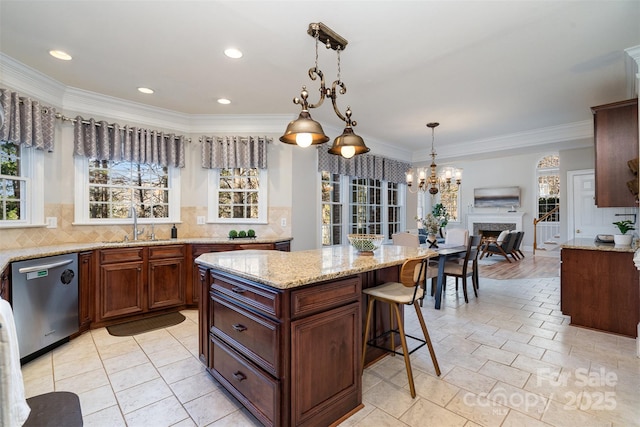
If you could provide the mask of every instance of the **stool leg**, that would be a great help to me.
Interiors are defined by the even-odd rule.
[[[437,359],[427,329],[425,322],[420,309],[414,301],[414,306],[425,338],[436,373],[440,377],[441,373]]]
[[[366,320],[364,333],[363,340],[362,364],[364,370],[365,359],[369,332],[371,320],[372,310],[375,299],[370,296],[367,308]]]
[[[398,304],[393,304],[393,308],[395,309],[396,316],[403,352],[406,369],[409,382],[411,397],[415,398],[416,394],[413,379],[411,366],[410,361],[410,356],[406,340],[404,329],[402,323],[401,315],[399,309]],[[418,304],[416,300],[414,303],[417,310],[419,310]]]
[[[391,350],[393,351],[392,356],[395,356],[395,351],[396,347],[395,343],[394,320],[395,315],[393,309],[393,304],[388,302],[389,306],[390,330],[391,331],[390,335],[391,341]]]

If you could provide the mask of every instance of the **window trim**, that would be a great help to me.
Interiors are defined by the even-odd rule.
[[[207,223],[220,224],[268,224],[268,174],[267,169],[257,168],[244,168],[247,169],[257,169],[259,182],[258,193],[258,218],[220,218],[218,215],[219,193],[220,169],[215,168],[208,170],[207,181],[208,184],[207,189]]]
[[[44,151],[33,148],[28,148],[19,144],[21,165],[20,178],[26,181],[25,213],[24,219],[14,221],[0,220],[0,229],[35,227],[45,227],[44,214]]]
[[[77,156],[74,159],[74,173],[75,177],[74,192],[74,221],[73,225],[107,225],[130,224],[131,218],[105,218],[93,219],[89,218],[89,159],[85,157]],[[181,173],[180,168],[168,166],[169,218],[138,218],[138,223],[143,224],[150,224],[181,223],[180,212],[181,208],[180,203]]]

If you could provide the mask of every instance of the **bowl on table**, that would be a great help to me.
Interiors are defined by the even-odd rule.
[[[367,255],[371,255],[377,249],[381,246],[384,239],[384,235],[380,234],[348,234],[348,238],[351,245],[356,249],[358,253]]]

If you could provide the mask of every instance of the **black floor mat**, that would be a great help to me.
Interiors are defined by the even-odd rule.
[[[185,316],[178,312],[175,312],[146,318],[107,327],[109,333],[114,336],[131,336],[157,329],[163,328],[179,324],[180,323],[185,320]]]

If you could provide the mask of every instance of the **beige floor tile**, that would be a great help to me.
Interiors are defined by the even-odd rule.
[[[488,427],[499,427],[511,409],[489,400],[485,397],[463,390],[460,391],[445,408],[475,423]]]
[[[485,345],[482,345],[471,354],[477,356],[498,362],[504,364],[510,364],[514,361],[518,354],[508,351]]]
[[[174,363],[186,359],[194,357],[185,347],[178,343],[177,345],[172,345],[168,348],[161,350],[156,351],[148,354],[148,356],[151,361],[156,367],[160,367]]]
[[[134,352],[135,351],[140,350],[140,346],[138,344],[135,340],[127,340],[115,343],[110,345],[101,347],[99,351],[100,356],[103,360],[107,360],[111,358],[117,357]]]
[[[150,361],[146,354],[138,347],[137,349],[129,353],[103,360],[103,364],[106,372],[110,375],[120,371],[147,363],[151,362]]]
[[[185,403],[193,400],[217,390],[220,388],[219,383],[208,374],[204,375],[200,374],[185,378],[179,381],[169,384],[172,390],[181,403]]]
[[[25,395],[27,398],[55,391],[53,376],[52,374],[39,377],[30,378],[27,380],[23,379],[25,391]]]
[[[517,411],[510,411],[503,423],[501,427],[549,427],[550,425],[539,420],[530,417]]]
[[[184,404],[184,407],[194,421],[199,426],[203,426],[208,425],[227,416],[236,411],[240,408],[240,404],[228,394],[220,390],[217,390],[188,402]]]
[[[490,400],[498,403],[511,409],[525,414],[528,416],[539,420],[542,416],[548,403],[548,399],[541,395],[515,387],[507,383],[499,382],[486,397]]]
[[[55,381],[58,381],[84,373],[103,368],[102,362],[97,353],[71,361],[61,361],[58,363],[54,363],[54,377]]]
[[[159,367],[158,371],[165,381],[170,384],[198,374],[203,376],[208,375],[206,372],[205,367],[199,360],[194,357],[190,357]]]
[[[150,363],[146,363],[113,373],[109,377],[113,390],[117,393],[121,391],[150,381],[160,377],[160,375],[155,367]]]
[[[218,420],[208,426],[209,427],[260,427],[263,425],[258,422],[256,418],[251,415],[244,407],[240,409],[235,411],[221,419]]]
[[[490,360],[478,371],[478,373],[505,383],[518,387],[522,387],[525,385],[531,374],[528,372]]]
[[[465,418],[452,412],[425,399],[419,399],[399,420],[410,426],[415,427],[428,426],[453,427],[464,426],[467,421]]]
[[[510,340],[508,340],[501,348],[504,350],[521,355],[524,355],[534,359],[541,359],[543,356],[546,350],[540,347],[534,346],[528,344]]]
[[[83,422],[85,427],[125,427],[126,425],[122,414],[119,407],[116,404],[88,415],[83,415]]]
[[[351,427],[356,426],[369,414],[377,408],[363,400],[364,407],[348,418],[339,424],[337,424],[341,427]]]
[[[128,427],[146,427],[150,426],[159,427],[169,427],[181,421],[189,418],[189,415],[173,395],[161,400],[150,404],[132,412],[125,414],[125,419]]]
[[[374,387],[363,394],[363,399],[396,418],[398,418],[415,403],[415,399],[412,399],[408,389],[400,388],[387,382],[381,382],[378,386]]]
[[[488,393],[493,388],[497,381],[494,379],[461,367],[456,367],[443,378],[447,382],[455,385],[463,389],[477,394]]]
[[[109,385],[106,385],[101,387],[95,388],[82,393],[78,394],[79,399],[83,416],[86,416],[113,406],[118,404],[113,391]]]
[[[102,386],[109,385],[110,381],[104,369],[100,368],[95,370],[84,373],[55,382],[55,391],[67,391],[79,394]]]
[[[44,376],[53,376],[53,366],[52,355],[51,353],[47,353],[21,366],[22,374],[23,378],[25,381],[33,379],[37,379]]]
[[[161,378],[156,378],[156,379],[125,389],[116,393],[117,400],[125,415],[138,409],[166,398],[172,395],[171,389],[169,387]]]
[[[460,389],[456,386],[436,377],[426,374],[419,374],[414,380],[417,396],[430,400],[430,401],[442,407],[445,407]]]
[[[599,420],[594,416],[583,411],[574,409],[573,405],[567,405],[552,400],[550,401],[546,411],[542,417],[542,421],[555,426],[570,427],[582,427],[587,426],[591,427],[610,426],[609,420]]]

